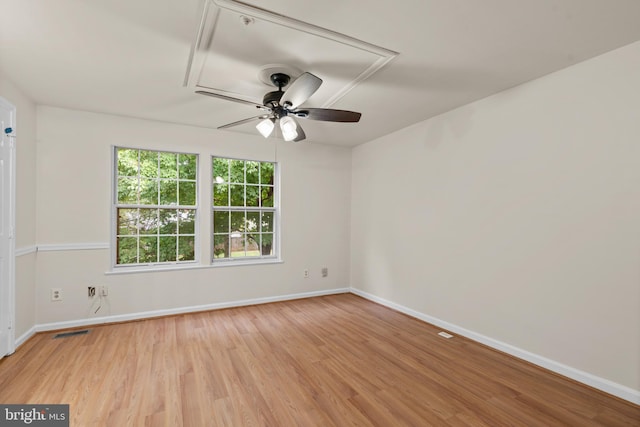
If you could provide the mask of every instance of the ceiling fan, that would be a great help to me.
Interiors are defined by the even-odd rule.
[[[195,91],[199,94],[205,95],[253,106],[263,111],[263,114],[220,126],[218,129],[224,129],[244,124],[256,120],[260,120],[256,128],[265,138],[269,137],[278,122],[284,141],[301,141],[305,139],[306,135],[296,119],[301,118],[313,120],[335,122],[359,122],[362,113],[350,111],[321,108],[301,108],[300,106],[315,93],[322,83],[322,79],[308,72],[301,74],[285,91],[281,89],[289,84],[290,76],[284,73],[277,72],[270,75],[270,82],[279,89],[266,93],[263,98],[263,106],[250,101],[219,94],[203,91]]]

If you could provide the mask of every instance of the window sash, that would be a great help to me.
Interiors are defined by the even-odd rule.
[[[277,203],[278,181],[278,165],[274,162],[266,162],[212,156],[212,243],[212,263],[222,262],[264,259],[274,259],[278,257],[278,242],[279,238],[278,217],[279,208]],[[216,213],[228,213],[226,226],[218,226]],[[269,215],[270,226],[263,231],[263,215]],[[247,220],[252,215],[258,215],[257,227],[251,228],[252,221]],[[242,162],[242,181],[238,176],[239,162]],[[263,175],[263,164],[272,165]],[[232,219],[234,214],[243,213],[242,218]],[[252,175],[247,174],[251,165]],[[254,173],[258,165],[258,175]],[[242,187],[242,194],[237,193]],[[253,198],[247,197],[250,192]],[[233,222],[237,223],[234,230]]]
[[[198,177],[199,154],[120,147],[114,147],[113,151],[114,183],[113,187],[112,222],[113,226],[112,237],[112,265],[117,268],[146,267],[156,265],[170,265],[196,263],[198,258]],[[119,184],[123,178],[134,184],[135,202],[130,198],[120,203]],[[132,151],[137,153],[137,159],[120,159],[119,151]],[[143,190],[151,191],[153,203],[146,203],[140,198]],[[145,220],[151,224],[151,232],[145,232],[140,225]],[[122,213],[130,209],[128,224],[122,222]],[[163,190],[172,187],[171,182],[176,186],[168,190],[174,190],[168,197],[163,197]],[[144,188],[140,182],[145,181],[155,184],[155,198],[153,186]],[[194,202],[192,204],[177,204],[181,199]],[[157,163],[157,169],[149,168],[149,161]],[[147,169],[143,174],[143,156],[147,162]],[[166,167],[167,158],[170,166],[175,160],[175,168]],[[121,247],[126,243],[129,250],[126,254]],[[181,193],[181,184],[185,186],[187,193]],[[172,203],[166,204],[161,201],[168,201]],[[163,160],[166,164],[163,170]],[[125,174],[120,173],[125,169]]]

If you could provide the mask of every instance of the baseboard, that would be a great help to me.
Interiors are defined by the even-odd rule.
[[[367,299],[454,333],[483,344],[505,353],[534,364],[566,377],[587,385],[635,404],[640,405],[640,391],[628,387],[571,367],[483,335],[417,311],[358,289],[352,288],[349,292]]]
[[[349,288],[337,288],[334,289],[301,293],[251,299],[217,303],[168,309],[140,312],[128,314],[107,316],[41,324],[34,326],[36,332],[48,331],[80,327],[145,319],[173,315],[245,306],[299,299],[345,293],[351,292]]]
[[[37,332],[36,327],[37,326],[33,326],[26,332],[16,339],[15,343],[15,347],[16,349],[19,347],[23,344]]]

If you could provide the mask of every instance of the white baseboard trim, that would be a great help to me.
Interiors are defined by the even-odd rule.
[[[242,300],[176,308],[133,313],[127,314],[107,316],[41,324],[34,326],[36,332],[50,331],[70,328],[121,322],[173,315],[245,306],[299,299],[328,295],[347,293],[351,292],[349,288],[338,288],[329,290],[315,291],[302,293]]]
[[[36,327],[37,326],[33,326],[26,332],[16,339],[15,346],[16,349],[22,345],[23,344],[37,332]]]
[[[486,336],[414,310],[358,289],[351,288],[351,293],[393,309],[413,317],[483,344],[500,351],[542,367],[556,373],[587,385],[635,404],[640,405],[640,391],[631,388],[571,367]]]

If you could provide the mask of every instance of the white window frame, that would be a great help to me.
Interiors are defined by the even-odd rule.
[[[218,155],[212,155],[209,162],[211,173],[210,193],[211,195],[210,214],[211,234],[210,232],[211,266],[217,266],[245,265],[252,264],[281,263],[281,251],[280,194],[280,164],[275,161],[250,159]],[[244,172],[245,206],[214,206],[214,198],[213,191],[216,178],[213,164],[214,158],[226,159],[247,162],[270,163],[274,164],[273,175],[273,207],[251,206],[246,206],[246,189],[247,185],[246,170],[246,166]],[[245,212],[267,212],[273,212],[273,221],[272,226],[273,230],[272,251],[271,255],[263,255],[247,257],[215,258],[215,236],[214,211]],[[227,181],[227,185],[232,184]]]
[[[164,150],[144,147],[122,146],[117,146],[113,145],[111,151],[111,175],[112,179],[111,194],[112,201],[111,218],[111,262],[112,272],[128,272],[160,270],[162,269],[171,270],[179,268],[192,268],[197,266],[200,262],[200,237],[199,239],[200,205],[200,154],[196,153]],[[196,177],[195,182],[196,202],[195,206],[187,205],[160,205],[118,204],[118,162],[117,149],[128,149],[164,153],[190,155],[196,156]],[[174,210],[185,209],[194,210],[194,259],[186,261],[175,261],[142,263],[120,264],[117,263],[118,216],[118,208],[145,208],[169,209]]]

